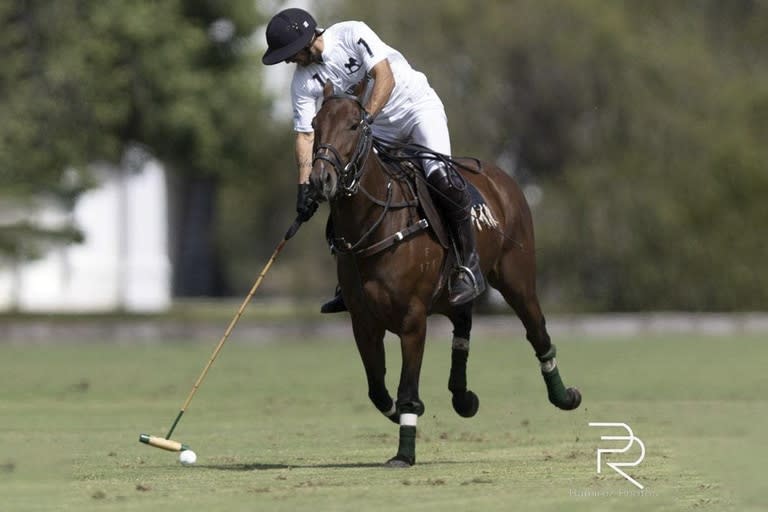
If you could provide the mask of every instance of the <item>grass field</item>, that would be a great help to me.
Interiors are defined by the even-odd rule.
[[[560,369],[567,385],[579,386],[585,398],[580,410],[565,413],[550,406],[531,349],[519,334],[508,340],[474,337],[468,379],[481,401],[479,415],[467,421],[453,413],[446,388],[451,340],[431,335],[425,359],[420,392],[427,409],[419,424],[416,467],[399,471],[379,466],[397,451],[397,429],[369,405],[362,368],[351,340],[260,340],[267,343],[234,342],[226,346],[173,436],[193,446],[199,457],[196,467],[180,467],[175,455],[137,443],[139,432],[164,435],[215,344],[169,342],[135,345],[100,343],[0,344],[0,510],[253,511],[481,510],[485,512],[516,510],[598,511],[619,510],[767,510],[762,479],[768,411],[767,344],[763,338],[682,337],[558,339]],[[608,468],[597,476],[595,457],[601,434],[620,434],[588,427],[589,422],[627,422],[648,449],[644,462],[626,471],[645,486],[643,493]],[[400,362],[397,341],[388,337],[390,390],[395,391]]]

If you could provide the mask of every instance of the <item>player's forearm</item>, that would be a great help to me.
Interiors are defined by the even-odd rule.
[[[370,97],[365,107],[367,112],[374,117],[379,113],[388,101],[395,86],[395,80],[388,61],[384,60],[376,65],[372,70],[371,74],[374,79],[374,86]]]
[[[295,152],[296,162],[298,170],[298,183],[308,183],[312,168],[312,154],[314,139],[314,132],[298,132],[296,137]]]

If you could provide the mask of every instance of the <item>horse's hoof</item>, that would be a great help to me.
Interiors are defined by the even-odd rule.
[[[572,410],[578,408],[582,400],[582,396],[578,389],[574,388],[568,388],[567,391],[571,399],[571,405],[570,409]]]
[[[452,404],[454,409],[461,417],[468,418],[473,417],[478,412],[479,406],[479,397],[473,392],[469,390],[462,394],[454,394],[452,398]]]
[[[415,464],[415,457],[408,457],[401,455],[397,455],[386,462],[385,465],[386,467],[395,468],[409,468]]]
[[[569,399],[567,403],[557,406],[563,410],[573,410],[579,407],[580,403],[581,405],[582,398],[581,394],[578,389],[571,387],[566,389],[567,394]]]

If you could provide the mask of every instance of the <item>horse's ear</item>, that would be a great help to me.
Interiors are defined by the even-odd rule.
[[[333,83],[331,80],[327,80],[324,85],[323,90],[324,99],[326,99],[334,94],[334,90],[335,88]]]

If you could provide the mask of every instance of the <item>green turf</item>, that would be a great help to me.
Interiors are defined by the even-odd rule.
[[[227,345],[173,436],[196,449],[199,464],[188,469],[179,465],[175,455],[137,443],[139,432],[164,435],[215,344],[165,343],[136,345],[55,343],[28,347],[0,344],[0,511],[118,510],[156,511],[223,510],[317,511],[466,510],[499,511],[520,510],[594,511],[623,510],[766,510],[761,478],[768,416],[767,342],[760,338],[671,337],[558,340],[560,370],[567,384],[580,387],[585,399],[580,410],[563,413],[550,405],[530,347],[519,335],[510,340],[474,338],[469,365],[469,385],[481,399],[479,415],[467,421],[453,413],[447,388],[450,340],[430,338],[424,364],[421,395],[427,411],[420,420],[416,467],[399,471],[379,466],[397,451],[397,429],[369,404],[362,368],[351,340],[274,340],[259,344],[233,343]],[[586,424],[591,421],[627,422],[647,445],[646,460],[627,471],[645,486],[645,495],[609,469],[597,476],[594,463],[600,432]],[[389,336],[390,391],[395,391],[400,361],[397,342]]]

